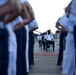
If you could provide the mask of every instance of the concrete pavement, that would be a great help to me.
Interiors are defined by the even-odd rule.
[[[32,69],[30,69],[30,71],[29,75],[61,75],[61,71],[59,67],[59,66],[56,65],[58,53],[58,51],[53,52],[52,49],[48,49],[48,51],[43,50],[43,49],[38,47],[38,43],[36,41],[35,45],[34,54],[35,65],[32,65]]]

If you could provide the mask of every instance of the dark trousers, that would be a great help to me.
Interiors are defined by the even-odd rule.
[[[22,29],[15,31],[16,36],[17,40],[17,75],[27,75],[26,71],[26,67],[25,56],[25,45],[26,47],[25,43],[25,39],[26,35],[25,37],[26,33],[23,31],[25,31],[23,27]]]
[[[26,30],[23,26],[22,31],[23,35],[22,42],[23,40],[22,49],[22,65],[23,71],[23,75],[27,75],[26,64]]]
[[[29,32],[29,65],[31,66],[34,62],[34,36],[33,32]]]
[[[54,51],[55,44],[54,41],[48,41],[48,40],[46,41],[46,48],[48,48],[48,44],[50,44],[51,45],[52,44],[53,45],[53,51]],[[47,49],[46,50],[47,50]]]
[[[60,44],[59,48],[60,46],[59,51],[58,58],[57,65],[61,65],[62,64],[63,56],[64,47],[63,40],[64,42],[67,34],[66,32],[61,32],[60,35]]]
[[[39,43],[39,47],[43,46],[42,45],[42,41],[40,40],[37,42]]]
[[[16,70],[17,74],[18,75],[22,75],[22,29],[15,31],[17,42],[17,72]]]
[[[46,45],[46,40],[42,40],[43,49],[45,49]]]
[[[3,28],[5,29],[0,29],[0,75],[7,75],[8,73],[7,72],[8,68],[9,58],[8,45],[8,37],[9,35],[7,29]]]

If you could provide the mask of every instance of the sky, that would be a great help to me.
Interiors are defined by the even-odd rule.
[[[54,32],[58,29],[55,28],[55,24],[59,17],[61,17],[64,13],[64,8],[68,5],[71,0],[28,0],[32,6],[35,13],[35,15],[39,28],[37,31],[44,32],[50,29],[51,29],[51,32],[56,33]]]

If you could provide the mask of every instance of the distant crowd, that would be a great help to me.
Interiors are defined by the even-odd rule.
[[[47,48],[50,48],[50,45],[54,46],[53,47],[53,51],[55,51],[55,46],[54,37],[52,33],[51,34],[51,30],[47,30],[46,32],[42,33],[39,35],[38,34],[37,40],[38,38],[39,47],[43,47],[43,49],[47,51]]]

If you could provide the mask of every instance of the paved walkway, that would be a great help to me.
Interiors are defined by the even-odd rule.
[[[35,65],[32,66],[32,69],[30,69],[30,74],[28,75],[61,75],[61,71],[59,67],[59,66],[56,65],[57,59],[58,51],[53,52],[50,48],[47,52],[41,48],[38,47],[38,43],[36,41],[35,46],[34,58],[35,56],[34,60],[35,58]]]

